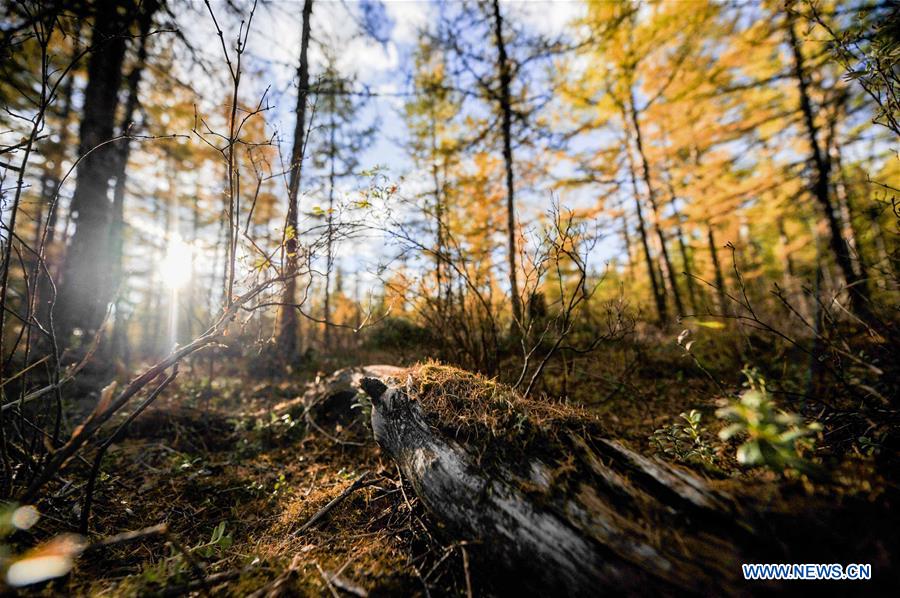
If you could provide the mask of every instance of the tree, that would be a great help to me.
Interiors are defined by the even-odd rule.
[[[298,230],[299,194],[306,140],[306,114],[309,91],[309,67],[308,56],[313,0],[304,0],[300,55],[297,71],[298,93],[295,112],[296,118],[291,155],[288,191],[288,204],[284,236],[285,271],[291,275],[285,283],[281,304],[277,337],[277,346],[281,359],[288,363],[292,362],[298,355],[298,320],[296,307],[297,283],[295,274],[298,266]]]
[[[871,320],[867,282],[865,278],[854,269],[850,249],[844,238],[843,227],[830,193],[831,160],[819,141],[819,131],[809,89],[810,83],[803,53],[797,32],[797,18],[792,14],[785,18],[788,43],[793,59],[793,76],[796,83],[802,117],[814,171],[811,191],[823,212],[828,226],[829,242],[833,256],[846,282],[852,309],[866,319]]]
[[[324,322],[323,343],[326,350],[332,349],[331,335],[332,313],[332,274],[335,269],[336,217],[345,205],[336,205],[336,193],[341,182],[359,174],[359,156],[371,143],[376,131],[376,123],[360,127],[359,122],[369,99],[363,95],[355,95],[353,91],[355,79],[340,74],[337,69],[337,60],[332,51],[327,51],[325,69],[316,88],[318,111],[325,123],[325,132],[315,145],[314,165],[324,172],[323,181],[327,199],[327,209],[316,206],[313,213],[325,219],[325,259],[323,317]]]
[[[524,29],[505,15],[499,2],[477,2],[440,3],[441,19],[431,37],[432,44],[442,50],[449,81],[453,82],[453,91],[462,98],[462,110],[466,131],[457,141],[457,147],[464,153],[498,152],[502,158],[505,193],[501,201],[504,217],[503,232],[505,236],[507,272],[510,302],[516,331],[523,321],[519,279],[521,272],[517,263],[519,251],[517,213],[517,179],[522,179],[523,161],[515,152],[520,148],[537,145],[541,136],[535,116],[539,109],[549,101],[548,94],[531,94],[527,74],[536,72],[536,65],[548,60],[554,53],[554,44]],[[484,42],[488,38],[492,42],[490,50],[485,49]]]
[[[427,219],[433,221],[435,280],[435,293],[438,311],[443,311],[452,295],[452,270],[446,263],[449,249],[447,241],[448,211],[448,197],[451,183],[450,174],[458,167],[460,158],[459,137],[459,126],[456,122],[461,110],[461,101],[451,89],[452,83],[448,77],[446,59],[441,49],[424,37],[420,41],[416,54],[412,82],[415,96],[404,104],[404,112],[409,136],[407,147],[416,166],[431,176],[430,205],[427,197],[423,197],[424,203],[421,209]]]
[[[71,208],[75,231],[70,242],[62,275],[59,303],[61,307],[59,330],[64,343],[76,328],[82,330],[84,338],[91,338],[103,320],[106,307],[114,292],[107,277],[110,271],[109,236],[113,213],[109,194],[111,178],[116,174],[117,153],[111,142],[114,135],[128,31],[134,16],[134,6],[129,3],[123,4],[118,0],[98,0],[94,7],[91,45],[92,49],[87,68],[88,82],[84,92],[84,107],[79,136],[77,180]]]
[[[518,282],[518,270],[516,266],[517,245],[516,240],[517,234],[516,230],[514,168],[512,141],[512,110],[510,89],[512,75],[507,53],[503,19],[498,0],[492,0],[494,27],[494,36],[497,53],[497,68],[499,80],[499,91],[497,99],[502,119],[502,150],[504,162],[506,189],[506,218],[510,292],[514,319],[518,322],[522,322],[522,310]]]

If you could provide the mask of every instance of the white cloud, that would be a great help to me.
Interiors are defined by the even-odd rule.
[[[385,7],[388,14],[394,21],[394,28],[391,35],[393,42],[397,44],[412,44],[417,40],[419,31],[427,26],[433,19],[436,4],[425,0],[389,0],[385,2]]]
[[[513,17],[523,22],[538,33],[548,36],[558,36],[569,30],[571,21],[584,15],[586,4],[580,0],[502,0],[503,7]]]

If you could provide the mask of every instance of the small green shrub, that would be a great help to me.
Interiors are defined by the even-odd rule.
[[[226,534],[226,521],[221,521],[213,530],[208,542],[199,545],[192,548],[190,551],[196,553],[205,558],[219,557],[232,546],[233,542],[231,534]]]
[[[724,441],[736,437],[747,438],[737,449],[737,462],[747,466],[763,466],[777,472],[783,472],[787,469],[794,469],[803,473],[810,473],[814,467],[801,454],[802,449],[811,450],[813,443],[812,436],[822,428],[818,423],[805,424],[799,415],[779,410],[767,392],[765,381],[755,369],[743,369],[744,374],[748,377],[747,388],[739,398],[716,412],[717,416],[731,423],[718,434]]]
[[[656,430],[649,438],[651,444],[659,452],[671,458],[684,462],[714,465],[716,457],[715,451],[707,440],[708,432],[701,422],[702,415],[699,411],[693,409],[686,413],[682,412],[679,417],[682,421],[677,422]]]

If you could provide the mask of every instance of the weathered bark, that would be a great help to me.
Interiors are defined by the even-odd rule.
[[[361,384],[373,401],[372,425],[376,441],[392,456],[429,511],[455,537],[475,542],[495,581],[507,589],[534,595],[546,593],[580,596],[606,591],[629,593],[735,592],[743,553],[739,546],[748,534],[741,529],[741,519],[729,497],[713,491],[698,477],[637,454],[613,440],[585,439],[573,431],[562,436],[577,471],[567,475],[558,470],[560,464],[536,454],[521,462],[484,468],[478,449],[459,443],[428,425],[421,402],[401,388],[389,388],[377,379],[365,378]]]
[[[277,415],[287,414],[295,421],[302,421],[339,443],[356,444],[371,440],[366,413],[361,409],[354,408],[360,393],[360,383],[366,376],[387,380],[402,373],[405,369],[388,365],[369,365],[358,367],[350,367],[339,370],[327,377],[317,379],[308,385],[300,397],[261,410],[256,416],[266,418],[270,417],[273,413]]]
[[[593,596],[609,593],[617,595],[743,595],[795,589],[790,585],[744,581],[740,564],[774,562],[877,562],[873,569],[888,572],[893,568],[890,504],[874,505],[866,499],[829,508],[820,502],[789,510],[769,500],[736,500],[691,472],[639,454],[612,439],[603,438],[596,422],[583,417],[548,423],[535,416],[541,405],[510,405],[509,421],[518,421],[524,431],[486,440],[454,415],[438,415],[434,397],[420,392],[415,379],[403,371],[390,373],[389,386],[377,378],[364,378],[360,384],[372,399],[372,428],[376,441],[393,458],[442,533],[457,541],[466,541],[486,582],[503,595],[548,595]],[[882,520],[886,533],[876,532],[851,543],[844,542],[855,526],[866,526]],[[474,396],[462,398],[490,408]],[[408,382],[397,387],[402,375]]]
[[[507,194],[507,233],[509,280],[513,315],[517,322],[522,322],[522,309],[517,278],[516,256],[517,252],[515,216],[514,181],[514,166],[512,146],[512,112],[510,86],[511,82],[511,76],[503,30],[503,21],[500,9],[499,0],[493,0],[493,12],[495,41],[498,54],[499,87],[499,102],[502,119],[502,138]]]
[[[287,273],[294,273],[299,265],[297,260],[299,225],[298,214],[299,210],[298,197],[306,135],[306,109],[309,86],[308,50],[310,37],[310,24],[313,0],[305,0],[303,7],[303,21],[301,39],[300,59],[298,69],[298,94],[296,108],[296,119],[291,157],[288,193],[288,211],[286,219],[286,227],[292,231],[285,243],[286,264],[285,269]],[[297,293],[297,277],[291,276],[285,284],[279,316],[279,326],[277,346],[283,360],[289,363],[297,357],[299,332],[297,311],[294,306]]]

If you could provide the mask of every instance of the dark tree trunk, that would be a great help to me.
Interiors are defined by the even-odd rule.
[[[79,155],[81,159],[77,172],[77,182],[71,208],[75,230],[68,249],[62,279],[59,304],[61,309],[59,330],[62,343],[68,344],[71,333],[76,327],[85,331],[82,340],[91,338],[101,324],[113,291],[108,280],[111,265],[108,244],[113,211],[109,196],[110,178],[115,175],[117,156],[115,149],[109,141],[113,137],[129,19],[120,14],[117,0],[98,0],[95,9],[92,43],[93,49],[88,64],[83,114],[80,130]]]
[[[511,84],[511,76],[503,30],[503,21],[500,9],[499,0],[493,0],[493,9],[495,42],[498,54],[498,66],[500,85],[499,101],[502,119],[502,133],[503,155],[505,167],[507,198],[507,235],[509,276],[511,299],[513,315],[517,322],[522,322],[522,311],[517,278],[516,253],[517,255],[514,188],[514,165],[512,145],[512,112],[510,88]]]
[[[298,265],[297,255],[298,247],[299,222],[298,215],[299,210],[298,199],[306,137],[306,112],[309,83],[308,51],[310,36],[310,24],[313,0],[305,0],[303,7],[303,20],[301,40],[300,59],[298,69],[298,94],[296,108],[296,119],[291,157],[288,196],[288,209],[286,225],[292,232],[285,244],[285,272],[291,275],[285,284],[279,318],[279,327],[277,345],[281,359],[288,363],[296,359],[298,354],[298,337],[299,331],[297,311],[295,306],[297,291],[297,279],[293,274],[297,271]]]
[[[630,148],[626,144],[626,154],[628,158],[629,171],[638,222],[638,232],[644,254],[652,292],[656,307],[659,324],[665,324],[668,320],[667,304],[662,282],[657,280],[656,270],[650,248],[648,238],[635,171]]]
[[[842,227],[829,193],[831,164],[827,154],[823,152],[818,139],[818,128],[815,122],[815,114],[809,92],[809,80],[804,64],[804,59],[795,28],[795,17],[788,17],[787,29],[789,45],[794,59],[794,72],[800,99],[800,108],[810,147],[813,166],[815,170],[812,191],[824,214],[829,231],[829,244],[835,260],[847,284],[852,310],[865,320],[872,320],[869,304],[869,297],[866,280],[860,277],[854,269],[849,248],[843,237]]]
[[[711,222],[707,222],[707,235],[708,245],[714,269],[715,282],[719,304],[719,308],[722,313],[728,313],[728,304],[726,298],[726,293],[725,282],[723,273],[718,256],[718,252],[716,242],[714,236],[713,226]]]
[[[111,265],[110,288],[116,299],[116,309],[112,340],[109,353],[114,356],[127,353],[127,335],[125,330],[126,324],[121,313],[119,298],[123,279],[124,221],[124,211],[127,176],[127,167],[130,155],[131,144],[129,140],[119,141],[113,193],[112,216],[109,239],[109,249]],[[141,5],[138,46],[134,64],[126,80],[127,96],[119,130],[121,134],[127,134],[131,132],[135,115],[140,104],[139,89],[147,57],[148,38],[154,15],[160,5],[157,0],[145,0]]]
[[[644,149],[641,129],[633,92],[629,100],[629,109],[631,122],[634,129],[634,133],[636,148],[641,161],[643,179],[647,189],[647,194],[653,214],[653,226],[656,232],[660,246],[660,254],[671,289],[678,315],[684,315],[685,311],[677,283],[677,278],[668,251],[665,237],[660,224],[660,215],[655,190],[651,181],[650,168]]]

